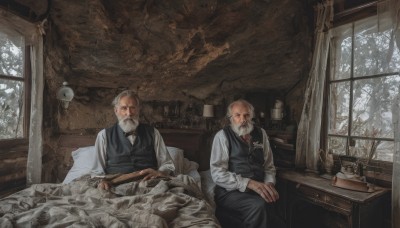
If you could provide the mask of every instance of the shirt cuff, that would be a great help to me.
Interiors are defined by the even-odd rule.
[[[248,183],[250,179],[248,178],[243,178],[240,182],[238,190],[241,192],[245,192],[247,188]]]
[[[275,177],[270,175],[266,175],[264,179],[264,183],[270,183],[268,182],[275,184],[276,182],[276,181]]]
[[[174,173],[175,169],[173,167],[163,166],[159,168],[158,171],[165,173],[169,175],[174,175]]]

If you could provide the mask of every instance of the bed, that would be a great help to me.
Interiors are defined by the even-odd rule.
[[[68,147],[75,149],[71,154],[74,163],[62,183],[46,183],[34,185],[0,200],[0,227],[65,227],[69,226],[78,227],[221,227],[214,215],[214,207],[209,185],[210,177],[207,171],[197,172],[198,164],[185,158],[183,150],[177,147],[167,147],[177,168],[177,176],[169,178],[161,178],[143,181],[132,178],[121,182],[110,191],[101,190],[96,187],[101,178],[91,177],[88,171],[94,149],[94,142],[86,138],[82,140],[92,143],[84,147],[82,143],[78,143],[79,147]]]

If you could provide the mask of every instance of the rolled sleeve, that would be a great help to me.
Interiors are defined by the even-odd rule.
[[[92,167],[92,176],[97,175],[103,175],[105,174],[106,162],[106,133],[105,128],[98,133],[95,144],[95,158],[94,158],[97,162],[94,163],[94,167]]]
[[[264,129],[260,129],[262,130],[263,137],[264,155],[264,172],[265,174],[264,179],[264,183],[276,183],[276,177],[275,179],[276,174],[276,170],[273,161],[273,156],[268,137]]]
[[[157,160],[158,166],[158,170],[162,172],[167,173],[170,175],[174,175],[175,167],[161,135],[157,129],[154,129],[154,137],[155,135],[154,149],[156,153]]]

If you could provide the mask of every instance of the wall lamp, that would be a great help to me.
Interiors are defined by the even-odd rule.
[[[61,103],[62,107],[65,109],[67,109],[69,105],[69,102],[71,102],[74,96],[74,91],[69,87],[67,82],[63,82],[63,86],[59,88],[58,92],[57,93],[57,98]]]

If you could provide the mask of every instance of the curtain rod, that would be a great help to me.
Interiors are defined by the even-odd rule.
[[[347,16],[362,10],[366,8],[375,7],[377,6],[378,1],[375,1],[368,3],[351,8],[338,13],[334,15],[334,17],[339,19],[340,18]]]

